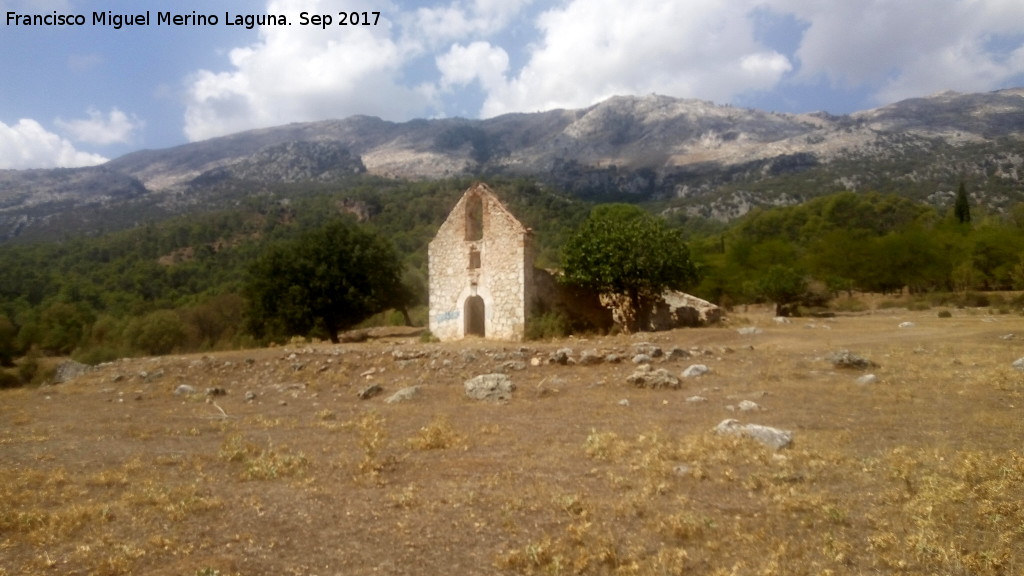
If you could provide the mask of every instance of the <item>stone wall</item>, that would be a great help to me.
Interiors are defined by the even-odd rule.
[[[432,334],[441,340],[459,339],[474,334],[496,339],[523,340],[534,285],[533,270],[534,246],[531,232],[510,214],[486,184],[478,183],[470,187],[452,210],[428,248],[429,285],[429,323]]]

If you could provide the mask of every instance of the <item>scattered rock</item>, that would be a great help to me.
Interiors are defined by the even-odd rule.
[[[501,364],[498,369],[503,372],[518,371],[522,371],[527,369],[527,365],[524,361],[518,360],[508,360]]]
[[[1001,340],[1010,341],[1015,339],[1015,334],[1011,333],[1007,334],[1000,337]]]
[[[688,351],[678,347],[673,347],[669,352],[667,356],[668,360],[674,360],[685,359],[691,357],[691,353]]]
[[[220,387],[210,387],[205,390],[206,396],[214,397],[227,395],[227,389]]]
[[[357,397],[363,400],[366,400],[374,397],[382,393],[383,389],[380,385],[376,384],[372,384],[362,389],[357,393]]]
[[[192,395],[196,393],[196,389],[192,386],[186,384],[182,384],[177,386],[174,392],[175,395]]]
[[[741,335],[758,335],[762,333],[762,329],[755,327],[744,327],[738,329],[737,332]]]
[[[911,328],[916,326],[917,325],[913,322],[906,321],[901,323],[897,326],[900,328]]]
[[[840,350],[825,357],[834,367],[844,369],[857,369],[862,370],[877,367],[877,364],[847,350]]]
[[[699,377],[707,374],[710,372],[710,368],[708,366],[701,364],[694,364],[685,369],[682,373],[682,377],[686,378],[690,378]]]
[[[414,386],[406,388],[400,390],[385,400],[385,403],[390,404],[402,402],[411,400],[417,396],[420,392],[420,386]]]
[[[637,354],[632,357],[631,361],[635,364],[650,364],[652,361],[652,357],[646,354]]]
[[[247,391],[244,396],[244,400],[247,402],[251,402],[255,400],[257,398],[257,394],[255,392],[251,391]]]
[[[618,402],[619,407],[620,406],[627,407],[631,404],[630,403],[628,399],[623,399]]]
[[[617,364],[622,362],[623,356],[619,354],[615,353],[609,353],[604,358],[605,362],[612,364]]]
[[[464,383],[465,395],[471,399],[482,400],[510,400],[515,389],[515,386],[511,379],[505,374],[486,374],[477,376],[469,380]]]
[[[601,364],[605,360],[604,356],[600,355],[597,350],[591,349],[583,351],[578,362],[581,365],[594,365]]]
[[[1016,369],[1022,371],[1024,371],[1024,357],[1023,357],[1013,362],[1012,366]]]
[[[553,364],[566,365],[569,363],[573,351],[568,348],[562,348],[552,353],[549,357],[548,362]]]
[[[857,378],[856,383],[862,385],[869,385],[874,384],[878,382],[878,377],[874,374],[866,374]]]
[[[664,369],[654,369],[648,364],[641,364],[634,373],[627,378],[627,382],[639,388],[648,388],[655,389],[666,388],[677,389],[681,387],[680,381]]]
[[[354,330],[339,334],[339,342],[344,343],[356,343],[365,342],[369,337],[368,331],[364,330]]]
[[[734,419],[726,419],[721,422],[713,429],[714,433],[721,435],[728,435],[741,436],[753,439],[776,450],[782,449],[791,445],[793,440],[793,432],[756,424],[743,424]]]
[[[646,355],[652,358],[657,358],[663,356],[663,352],[661,348],[652,344],[644,342],[633,345],[636,354],[641,355]]]
[[[681,464],[673,467],[673,473],[679,476],[685,476],[689,475],[693,472],[693,468],[690,466],[685,464]]]
[[[393,359],[398,360],[413,360],[422,358],[426,356],[426,352],[421,350],[409,351],[396,350],[392,352]]]
[[[693,396],[686,398],[685,402],[690,403],[704,403],[709,400],[705,397],[701,396]]]
[[[773,318],[773,320],[775,324],[782,325],[791,324],[791,320],[789,318],[782,316],[778,316]]]
[[[53,379],[53,384],[61,384],[72,380],[86,373],[92,369],[91,366],[70,360],[66,360],[57,366]]]
[[[530,361],[530,365],[534,367],[536,367],[540,366],[543,362],[541,358],[537,357],[533,357]]]
[[[743,412],[758,411],[762,410],[762,407],[756,403],[752,401],[746,400],[742,400],[738,405],[739,410]]]

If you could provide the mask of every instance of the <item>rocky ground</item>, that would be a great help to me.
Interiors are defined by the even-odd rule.
[[[723,327],[527,343],[425,343],[401,330],[347,344],[305,343],[267,349],[123,360],[65,376],[62,384],[0,393],[0,574],[591,574],[1014,573],[1024,568],[1024,510],[1015,495],[1024,487],[1024,460],[1019,453],[1024,376],[1017,368],[1024,317],[965,310],[943,319],[933,311],[892,310],[830,319],[775,321],[765,311],[736,312]]]

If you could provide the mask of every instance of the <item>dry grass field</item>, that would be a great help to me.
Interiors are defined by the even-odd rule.
[[[735,312],[722,328],[517,344],[480,341],[440,344],[393,336],[350,345],[308,344],[218,354],[125,360],[103,366],[62,385],[0,391],[0,574],[116,575],[619,574],[799,575],[804,574],[1012,575],[1024,573],[1024,374],[1010,365],[1024,354],[1024,317],[957,309],[949,319],[928,311],[893,309],[829,319],[799,319],[777,326],[766,311]],[[682,380],[681,389],[641,389],[626,383],[643,342],[666,352],[651,363],[677,376],[692,363],[709,365],[711,374]],[[750,439],[715,435],[712,428],[726,417],[793,431],[794,445],[776,452]],[[473,376],[498,371],[507,372],[518,389],[507,403],[467,400],[462,384]],[[856,382],[865,372],[833,367],[825,357],[844,348],[877,363],[874,384]],[[624,355],[622,363],[549,365],[550,353],[567,346],[576,360],[587,350]],[[420,394],[406,402],[386,403],[394,391],[419,384]],[[384,393],[362,400],[356,392],[378,383]],[[745,399],[757,403],[761,410],[730,409]],[[182,383],[197,388],[196,395],[175,394]],[[673,347],[690,352],[690,358],[668,358]],[[206,388],[222,388],[226,395],[206,396]],[[748,325],[760,328],[760,334],[739,334]]]

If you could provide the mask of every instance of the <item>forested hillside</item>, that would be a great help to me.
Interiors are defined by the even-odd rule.
[[[339,219],[364,227],[393,244],[403,261],[403,282],[412,295],[414,307],[426,304],[426,246],[470,180],[409,183],[367,177],[353,180],[348,185],[304,183],[278,185],[263,194],[239,200],[233,208],[159,222],[108,235],[67,238],[59,242],[0,245],[0,359],[10,359],[33,350],[43,354],[72,354],[83,361],[96,362],[134,354],[160,354],[178,350],[201,350],[255,343],[246,331],[244,288],[254,260],[269,247]],[[541,249],[538,265],[558,266],[558,248],[565,236],[587,213],[589,206],[522,181],[496,182],[505,202],[523,222],[534,228]]]
[[[402,261],[401,281],[412,298],[412,321],[425,325],[426,282],[426,245],[470,181],[454,180],[413,183],[362,176],[342,184],[280,183],[258,195],[236,200],[234,206],[209,213],[145,224],[127,231],[41,243],[0,245],[0,359],[9,366],[18,356],[69,355],[91,364],[130,355],[216,349],[258,344],[248,323],[245,287],[257,258],[271,247],[340,219],[363,228],[393,244]],[[755,301],[775,302],[792,310],[826,305],[830,300],[860,291],[888,293],[904,290],[947,303],[984,303],[982,292],[1024,288],[1024,204],[1004,214],[987,213],[977,206],[966,214],[890,194],[841,192],[798,205],[756,210],[729,226],[654,204],[646,207],[680,229],[701,274],[694,294],[726,306]],[[594,206],[520,179],[490,182],[514,214],[535,230],[540,251],[537,266],[558,268],[563,244]],[[264,341],[288,336],[261,333]],[[376,321],[400,321],[397,315]],[[315,329],[309,336],[325,337]]]

